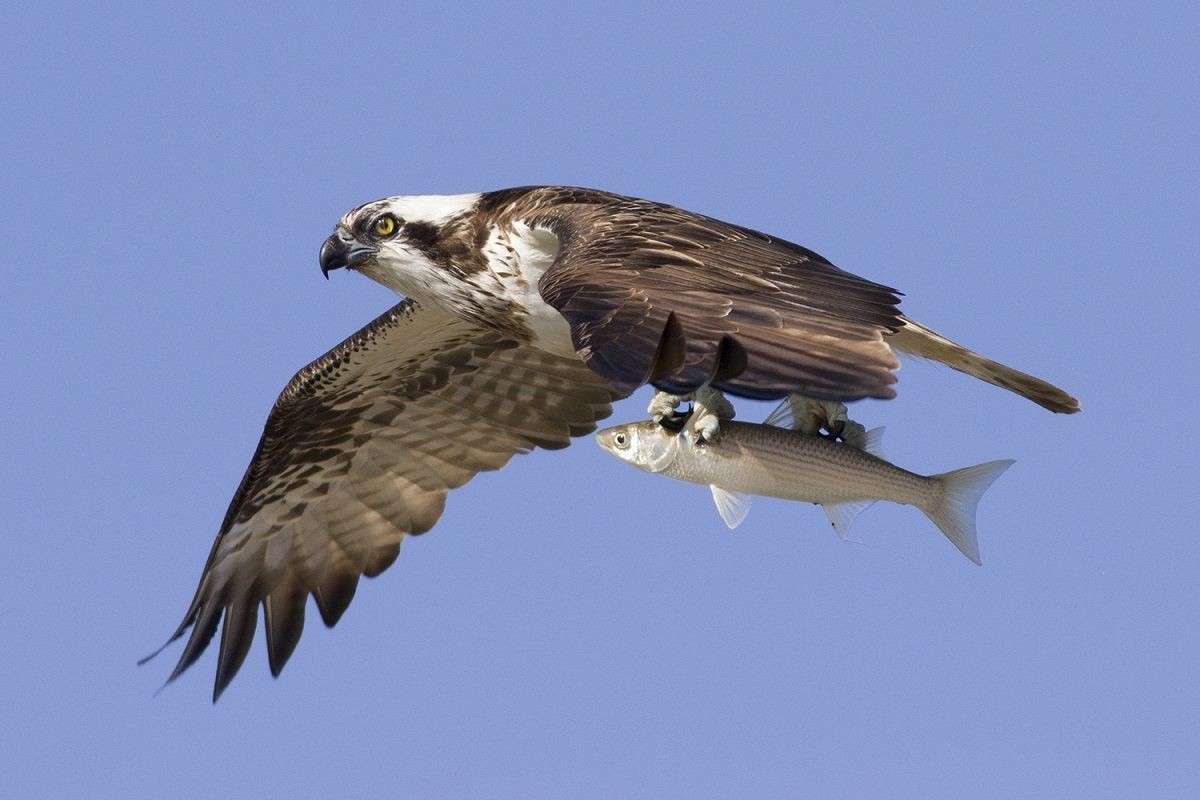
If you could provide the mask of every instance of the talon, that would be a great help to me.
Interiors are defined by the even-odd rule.
[[[721,421],[732,419],[735,413],[732,403],[719,391],[708,386],[703,386],[694,394],[692,414],[688,422],[688,426],[695,439],[695,444],[715,441],[719,435]]]
[[[846,420],[842,425],[842,432],[839,434],[842,441],[846,444],[860,450],[864,449],[866,444],[866,428],[861,424],[851,420]]]
[[[791,407],[794,429],[808,435],[817,435],[826,424],[828,417],[828,413],[823,402],[792,393],[788,398],[788,402]]]
[[[818,435],[825,431],[828,438],[845,442],[860,449],[864,439],[865,427],[849,419],[847,407],[843,403],[834,401],[824,401],[793,394],[788,399],[795,422],[795,429],[810,435]]]
[[[694,444],[699,445],[710,442],[715,441],[720,431],[720,421],[718,417],[714,415],[708,415],[698,420],[692,429],[695,436]]]

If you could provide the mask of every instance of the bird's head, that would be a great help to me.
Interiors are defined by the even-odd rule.
[[[462,254],[466,224],[479,199],[479,194],[442,196],[396,196],[375,201],[356,208],[345,214],[320,249],[320,268],[327,278],[330,271],[343,268],[355,270],[402,294],[419,299],[426,297],[447,277],[447,273],[462,268],[457,263]]]

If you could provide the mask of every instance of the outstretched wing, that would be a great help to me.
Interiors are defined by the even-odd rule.
[[[754,231],[663,204],[585,190],[535,189],[520,201],[530,207],[529,222],[552,231],[559,238],[558,256],[539,284],[542,297],[569,321],[575,347],[591,368],[625,391],[648,381],[666,391],[689,392],[710,381],[719,389],[754,398],[778,398],[794,392],[831,401],[892,397],[898,362],[883,337],[902,327],[896,291],[842,271],[806,248]]]
[[[513,455],[537,448],[562,448],[574,437],[591,432],[611,411],[612,388],[579,361],[541,352],[439,310],[404,301],[298,373],[283,390],[268,419],[259,445],[225,516],[192,602],[170,642],[193,630],[169,681],[194,664],[223,622],[214,692],[214,702],[240,667],[251,644],[262,604],[271,673],[278,675],[301,637],[308,594],[313,595],[325,625],[334,626],[350,603],[361,575],[374,577],[394,562],[404,535],[427,532],[441,516],[448,491],[462,485],[480,471],[501,468]]]

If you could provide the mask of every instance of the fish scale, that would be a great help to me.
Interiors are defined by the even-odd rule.
[[[687,482],[718,486],[728,491],[813,503],[828,504],[882,500],[918,506],[929,504],[942,490],[937,480],[905,470],[862,450],[825,438],[773,426],[727,421],[721,424],[719,441],[696,445],[685,438],[680,440],[674,458],[661,474]]]

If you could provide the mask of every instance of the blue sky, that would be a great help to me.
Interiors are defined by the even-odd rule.
[[[1197,576],[1196,254],[1200,247],[1197,11],[1181,3],[1102,11],[1087,5],[729,6],[652,11],[616,4],[586,12],[557,4],[446,9],[439,4],[287,4],[264,9],[203,4],[8,9],[0,36],[0,137],[5,155],[0,235],[9,256],[0,312],[6,351],[0,423],[0,491],[6,511],[0,626],[0,795],[7,797],[427,796],[436,797],[1190,797],[1200,793]],[[970,565],[914,509],[874,506],[855,523],[860,545],[841,543],[813,507],[761,500],[736,533],[724,529],[703,488],[657,480],[617,464],[590,442],[521,459],[452,495],[446,515],[380,578],[364,583],[344,620],[330,632],[310,613],[307,634],[279,681],[270,679],[261,640],[217,707],[208,702],[215,653],[156,697],[178,647],[141,669],[133,666],[177,624],[272,401],[292,372],[395,302],[383,288],[351,274],[321,280],[316,251],[343,210],[383,195],[463,192],[534,183],[581,184],[665,201],[802,242],[847,269],[903,290],[908,314],[984,353],[1059,383],[1082,399],[1084,413],[1064,419],[944,368],[906,362],[897,401],[857,404],[856,417],[887,428],[886,453],[901,466],[932,473],[999,457],[1017,460],[983,500],[979,521],[984,567]],[[616,420],[642,417],[647,394],[619,406]],[[743,404],[740,417],[762,418],[768,406]]]

